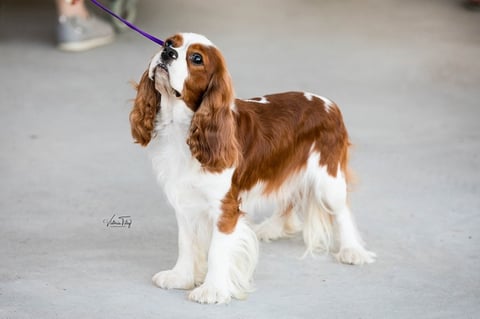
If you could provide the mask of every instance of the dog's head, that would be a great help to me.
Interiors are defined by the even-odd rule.
[[[183,33],[172,36],[165,40],[165,44],[161,51],[154,56],[149,66],[149,78],[155,82],[156,89],[162,94],[172,95],[183,100],[191,110],[195,112],[199,109],[203,98],[209,89],[215,89],[224,93],[224,103],[231,103],[233,98],[230,76],[229,76],[223,56],[217,48],[205,37],[197,34],[187,33]]]
[[[234,105],[234,94],[230,76],[224,59],[220,51],[208,39],[201,35],[190,33],[180,33],[166,39],[164,46],[152,59],[137,88],[137,96],[130,117],[132,129],[132,134],[136,141],[142,145],[147,145],[151,139],[155,124],[156,115],[160,109],[160,99],[165,99],[164,103],[170,103],[187,107],[193,113],[189,136],[187,140],[193,155],[207,168],[216,171],[232,166],[236,163],[238,155],[235,133],[233,109]],[[179,100],[184,103],[173,103]]]

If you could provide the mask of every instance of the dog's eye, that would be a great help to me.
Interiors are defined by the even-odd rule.
[[[203,59],[201,55],[197,53],[193,53],[190,58],[193,64],[200,65],[204,64],[203,63]]]
[[[173,41],[171,40],[167,40],[165,43],[165,47],[172,47],[173,45]]]

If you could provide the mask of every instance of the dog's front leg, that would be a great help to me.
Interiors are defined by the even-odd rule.
[[[204,283],[189,294],[189,299],[201,303],[229,303],[232,297],[243,300],[252,289],[251,285],[253,273],[258,259],[258,242],[255,234],[242,215],[238,220],[233,230],[229,233],[222,232],[219,227],[217,218],[214,222],[210,247],[208,255],[208,271]]]
[[[180,211],[177,211],[176,214],[178,226],[178,258],[174,267],[170,270],[162,271],[155,274],[152,279],[153,281],[158,287],[166,289],[192,289],[195,285],[195,266],[198,261],[199,256],[195,255],[200,253],[196,248],[194,226],[187,216]]]

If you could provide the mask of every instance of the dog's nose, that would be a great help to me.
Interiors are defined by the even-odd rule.
[[[165,47],[165,48],[161,54],[161,59],[162,57],[163,62],[167,62],[171,60],[176,60],[178,57],[178,52],[174,49],[171,47]]]

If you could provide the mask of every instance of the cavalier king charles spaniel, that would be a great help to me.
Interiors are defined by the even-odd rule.
[[[189,289],[189,299],[201,303],[228,303],[232,298],[243,299],[252,289],[252,278],[258,259],[258,239],[269,241],[302,232],[307,254],[319,250],[332,251],[338,261],[348,264],[374,263],[375,254],[365,249],[347,202],[348,158],[349,138],[339,109],[335,103],[326,98],[307,92],[288,92],[244,100],[235,98],[233,86],[224,58],[218,48],[204,36],[190,33],[181,33],[168,38],[159,53],[154,56],[137,86],[137,93],[130,116],[131,130],[134,140],[143,146],[148,145],[155,174],[175,212],[178,225],[178,259],[173,269],[159,272],[153,276],[153,283],[162,288]],[[272,206],[272,216],[254,227],[246,216],[263,204]]]

